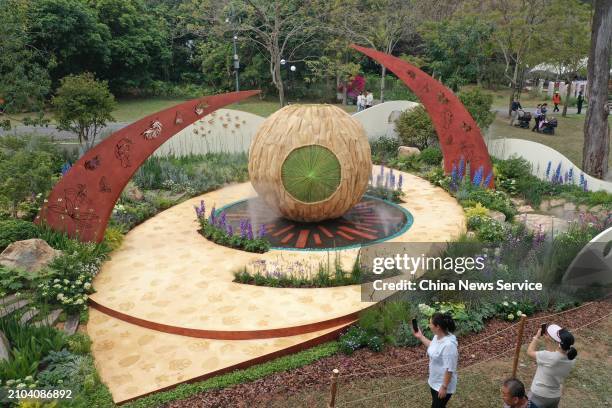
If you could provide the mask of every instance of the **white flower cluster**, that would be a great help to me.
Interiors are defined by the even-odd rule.
[[[7,388],[15,388],[19,389],[32,388],[36,388],[38,384],[32,376],[27,376],[23,379],[11,379],[7,380],[3,385],[0,380],[0,385],[1,385]]]
[[[39,284],[38,286],[40,294],[46,300],[59,302],[63,306],[68,309],[79,309],[85,306],[88,299],[88,294],[92,293],[93,289],[91,280],[93,276],[81,273],[76,280],[63,279],[55,278],[53,281]]]

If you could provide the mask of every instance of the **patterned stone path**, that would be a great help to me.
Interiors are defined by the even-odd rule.
[[[281,263],[298,262],[313,264],[313,269],[328,258],[327,252],[274,251],[264,254],[251,254],[219,246],[208,241],[199,234],[193,207],[203,199],[207,205],[218,207],[256,195],[249,182],[223,188],[172,207],[137,227],[128,233],[121,248],[114,252],[94,281],[96,291],[91,300],[110,311],[151,323],[184,329],[217,330],[227,332],[290,328],[354,314],[372,304],[360,301],[360,286],[313,289],[289,289],[269,288],[233,283],[233,271],[255,260],[264,259]],[[248,340],[215,340],[170,334],[126,322],[91,308],[87,330],[93,341],[93,351],[101,377],[109,387],[116,402],[121,402],[170,387],[182,382],[218,374],[220,370],[251,364],[317,341],[342,328],[341,324],[322,329],[309,329],[298,335]],[[465,217],[462,209],[450,195],[419,177],[403,173],[406,207],[414,217],[413,227],[391,241],[397,242],[445,242],[465,231]],[[357,254],[357,249],[339,252],[341,263],[349,269]],[[335,253],[329,253],[332,263]]]

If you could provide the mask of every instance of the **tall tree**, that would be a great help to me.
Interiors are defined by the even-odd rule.
[[[587,173],[598,178],[604,178],[608,171],[608,160],[610,149],[610,132],[608,122],[608,117],[610,109],[609,92],[610,71],[612,52],[612,2],[608,0],[594,0],[593,7],[593,16],[591,32],[591,44],[588,63],[588,81],[587,86],[588,106],[584,128],[585,141],[583,151],[582,169]]]
[[[392,55],[400,42],[410,37],[415,31],[415,14],[410,1],[402,0],[336,0],[334,4],[334,13],[340,16],[336,19],[341,23],[340,28],[342,32],[347,34],[353,41]],[[386,66],[381,66],[380,100],[384,103],[384,94],[386,70]]]
[[[567,84],[567,90],[564,101],[562,116],[566,116],[568,105],[572,90],[572,82],[577,76],[579,70],[584,67],[584,61],[588,55],[590,30],[590,7],[579,0],[554,0],[548,10],[550,21],[543,30],[547,38],[551,39],[541,51],[547,62],[553,64],[564,79]]]
[[[205,37],[210,35],[211,28],[223,32],[237,33],[242,38],[258,48],[267,60],[271,79],[278,92],[280,105],[285,106],[285,86],[283,80],[282,69],[290,67],[292,63],[307,61],[313,56],[305,54],[306,50],[313,49],[313,44],[319,41],[321,28],[318,17],[319,9],[315,0],[244,0],[204,1],[194,0],[193,4],[194,12],[194,22],[191,26],[191,31]]]
[[[47,70],[48,66],[41,63],[44,59],[42,53],[34,46],[30,35],[31,27],[27,15],[27,11],[30,4],[28,0],[7,0],[0,2],[0,98],[0,113],[12,113],[22,111],[33,111],[42,109],[45,97],[49,91],[50,85],[49,75]],[[3,126],[10,126],[10,120],[1,120]]]
[[[512,100],[519,95],[521,89],[523,73],[528,65],[535,65],[541,61],[541,56],[538,52],[543,44],[542,33],[547,23],[547,8],[551,0],[491,0],[483,6],[483,2],[477,1],[474,9],[486,12],[486,19],[494,23],[493,38],[505,61],[504,75],[511,85],[511,92],[508,107],[508,112],[510,115]]]

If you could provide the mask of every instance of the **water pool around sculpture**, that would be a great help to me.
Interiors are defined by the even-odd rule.
[[[232,203],[217,210],[216,214],[225,213],[227,223],[231,224],[234,231],[240,231],[240,222],[247,219],[251,222],[254,231],[259,231],[261,225],[265,224],[266,238],[272,243],[272,249],[295,250],[326,250],[324,251],[347,249],[377,243],[391,239],[407,231],[413,223],[413,216],[409,211],[389,201],[366,195],[341,218],[309,223],[293,221],[284,218],[258,198],[243,200]]]

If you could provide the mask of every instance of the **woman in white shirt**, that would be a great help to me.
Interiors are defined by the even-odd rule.
[[[434,334],[433,340],[429,340],[420,330],[414,333],[415,337],[419,339],[427,348],[427,352],[429,359],[429,376],[428,381],[432,398],[431,408],[444,408],[456,390],[457,378],[458,352],[458,345],[456,337],[451,333],[455,331],[455,322],[449,314],[436,313],[430,318],[429,327]]]
[[[363,93],[361,91],[357,97],[357,111],[359,112],[365,109],[365,97]]]
[[[577,352],[573,345],[575,340],[572,334],[567,330],[555,324],[547,326],[545,339],[548,350],[536,351],[537,343],[542,335],[540,328],[529,344],[527,354],[537,362],[537,368],[531,385],[530,394],[530,400],[534,402],[539,408],[557,408],[561,397],[561,387],[563,382],[568,375],[575,364],[575,359]]]

